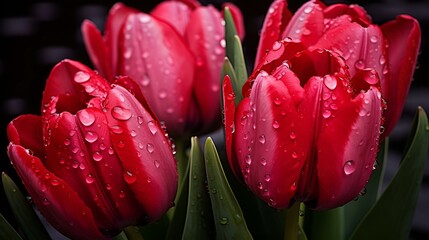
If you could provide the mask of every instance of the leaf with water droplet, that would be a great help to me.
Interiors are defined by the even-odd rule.
[[[204,151],[206,172],[207,176],[207,182],[209,189],[217,189],[215,194],[211,193],[210,196],[212,206],[213,214],[215,220],[216,234],[217,239],[253,239],[248,229],[242,213],[242,211],[231,189],[222,167],[216,148],[212,139],[210,137],[206,139]],[[225,224],[225,217],[227,220],[227,224]],[[239,215],[239,218],[235,217]]]
[[[183,231],[182,239],[211,239],[214,232],[213,217],[211,207],[210,199],[206,189],[206,174],[203,155],[197,136],[191,139],[191,148],[189,162],[190,167],[189,170],[189,174],[194,177],[189,179],[189,189],[188,198],[186,219]],[[204,228],[200,226],[207,226]]]
[[[2,181],[4,190],[8,201],[14,216],[17,223],[20,227],[20,229],[27,239],[51,239],[45,228],[29,203],[12,179],[6,174],[2,172]],[[4,233],[0,235],[8,239],[21,239],[18,237],[13,237],[12,230],[8,231],[4,231],[5,229],[4,223],[1,223],[0,231]],[[10,232],[6,237],[5,233]]]

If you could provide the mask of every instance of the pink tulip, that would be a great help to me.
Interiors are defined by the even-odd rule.
[[[117,75],[127,75],[134,79],[159,119],[165,122],[169,132],[175,137],[187,133],[199,134],[212,130],[220,125],[220,73],[225,54],[224,45],[224,30],[221,13],[212,6],[201,6],[198,1],[190,0],[181,1],[163,1],[149,15],[128,7],[121,3],[114,5],[110,11],[103,37],[94,24],[87,20],[82,24],[82,30],[87,50],[93,63],[102,75],[110,79]],[[241,36],[243,35],[243,24],[241,14],[235,6],[229,5],[238,24]]]
[[[301,43],[285,40],[275,42],[247,81],[242,90],[244,98],[235,108],[234,101],[234,93],[228,77],[224,81],[225,128],[227,153],[230,165],[238,178],[248,186],[251,191],[271,206],[277,208],[286,208],[296,201],[304,202],[310,207],[317,209],[328,209],[340,206],[355,198],[366,184],[372,172],[378,149],[380,130],[382,119],[382,102],[377,73],[373,70],[360,70],[352,79],[347,63],[337,52],[323,49],[308,49]]]
[[[287,8],[287,0],[276,0],[272,4],[266,16],[261,35],[256,61],[256,65],[261,62],[267,49],[270,49],[274,42],[286,38],[299,42],[309,49],[323,48],[335,51],[345,59],[352,77],[356,76],[363,69],[374,69],[380,77],[381,83],[381,90],[383,98],[387,103],[387,108],[384,114],[383,137],[387,136],[392,130],[399,119],[407,96],[415,67],[420,44],[421,31],[417,20],[407,15],[400,15],[395,19],[379,26],[373,23],[370,17],[363,8],[357,5],[335,4],[327,7],[319,1],[310,1],[306,3],[293,15]]]
[[[87,67],[75,61],[64,60],[54,67],[48,79],[43,96],[42,115],[22,115],[12,121],[8,126],[7,132],[10,141],[8,153],[11,160],[36,206],[50,223],[66,236],[76,239],[99,239],[114,235],[128,225],[151,222],[160,218],[172,205],[177,190],[177,178],[176,163],[171,149],[171,145],[159,123],[145,102],[140,92],[132,93],[122,86],[133,88],[127,77],[118,78],[113,85]]]

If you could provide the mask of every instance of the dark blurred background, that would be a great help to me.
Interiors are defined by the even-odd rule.
[[[12,167],[6,154],[6,149],[8,142],[6,135],[6,126],[11,120],[21,114],[40,114],[40,104],[45,82],[52,67],[62,59],[67,58],[80,61],[92,67],[82,41],[80,26],[84,19],[91,19],[102,30],[109,8],[117,1],[113,0],[60,1],[46,0],[27,4],[21,1],[1,1],[0,6],[0,117],[0,171],[5,172],[13,178],[16,182],[21,183]],[[419,20],[422,30],[422,44],[417,69],[414,75],[414,79],[401,120],[391,135],[390,140],[389,164],[386,175],[386,184],[396,170],[417,106],[423,106],[425,110],[429,112],[429,82],[426,76],[429,76],[428,57],[429,1],[419,0],[407,0],[343,1],[326,0],[325,3],[329,4],[341,2],[358,4],[366,8],[375,23],[383,23],[402,13],[410,14]],[[258,42],[260,28],[271,1],[267,0],[230,0],[242,9],[245,21],[246,35],[243,45],[247,63],[252,67]],[[411,239],[429,239],[429,190],[429,168],[427,164],[421,192],[412,228]],[[148,0],[123,0],[125,4],[139,9],[145,12],[149,11],[160,1]],[[13,218],[8,209],[2,188],[0,190],[0,213],[13,223]],[[301,0],[289,0],[290,9],[295,10],[305,2]],[[216,0],[200,1],[204,4],[213,4],[219,8],[226,1]]]

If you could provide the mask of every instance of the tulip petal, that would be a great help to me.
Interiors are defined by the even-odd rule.
[[[191,11],[190,7],[186,4],[182,2],[178,1],[164,1],[159,4],[151,11],[150,15],[158,18],[168,23],[175,28],[181,36],[185,36],[186,29],[188,25],[190,19]]]
[[[194,86],[194,93],[202,121],[206,125],[202,126],[202,131],[207,131],[218,126],[220,119],[220,97],[221,77],[220,75],[225,55],[225,49],[222,43],[224,36],[224,29],[221,22],[222,18],[219,12],[212,6],[200,7],[193,11],[190,17],[190,21],[194,24],[189,25],[186,34],[189,47],[196,59],[196,68]],[[215,127],[208,124],[215,124]]]
[[[263,199],[271,206],[277,208],[286,208],[291,203],[297,187],[297,182],[300,175],[300,171],[304,163],[305,155],[309,146],[310,140],[301,133],[306,128],[299,128],[297,125],[301,120],[289,92],[284,83],[263,72],[256,78],[250,96],[250,101],[240,103],[237,113],[241,118],[239,123],[242,125],[237,132],[236,150],[242,153],[237,157],[240,159],[244,177],[251,190]],[[246,111],[240,111],[242,103],[249,104]]]
[[[32,115],[21,115],[15,119],[10,122],[7,127],[7,133],[9,141],[14,144],[23,146],[24,148],[29,149],[33,152],[33,154],[39,158],[43,158],[45,155],[45,149],[43,145],[42,131],[42,119],[40,116]]]
[[[261,32],[261,36],[259,42],[255,63],[255,67],[260,65],[266,54],[268,50],[270,50],[274,43],[276,41],[280,40],[280,37],[290,20],[292,16],[291,12],[287,9],[287,1],[283,0],[275,0],[271,5],[267,14],[264,21]]]
[[[367,92],[361,93],[348,104],[343,105],[337,102],[338,109],[331,118],[331,122],[327,121],[322,126],[321,132],[317,141],[318,155],[318,164],[317,162],[318,174],[319,192],[316,209],[331,209],[345,204],[357,196],[363,189],[371,175],[378,150],[382,111],[381,104],[381,94],[377,88],[371,87]],[[338,91],[334,91],[335,96],[340,99],[342,95],[346,95],[346,92],[342,93]]]
[[[111,55],[111,66],[113,70],[113,74],[117,75],[119,67],[118,65],[118,61],[120,53],[118,46],[120,41],[118,36],[120,34],[127,17],[131,14],[138,13],[139,11],[133,8],[129,7],[119,1],[118,3],[114,4],[110,10],[107,19],[105,27],[105,32],[104,37],[107,48]]]
[[[26,149],[18,145],[11,143],[8,148],[8,154],[32,199],[45,218],[58,230],[65,235],[75,239],[103,239],[102,235],[99,231],[94,221],[94,217],[91,211],[80,198],[78,194],[65,182],[46,169],[38,158],[29,154]]]
[[[381,26],[381,29],[389,46],[387,49],[388,54],[389,74],[390,78],[387,90],[382,88],[383,94],[387,101],[387,110],[385,114],[385,121],[386,132],[382,135],[387,136],[391,131],[400,117],[405,103],[405,99],[409,90],[417,59],[420,47],[421,35],[421,30],[418,21],[412,17],[407,15],[400,15],[395,20],[388,22]]]
[[[104,40],[102,35],[93,22],[89,20],[84,20],[81,27],[82,34],[85,46],[91,60],[91,61],[95,67],[106,79],[111,80],[114,78],[113,68],[112,65],[112,61],[110,58],[109,51]]]
[[[310,46],[314,44],[322,35],[324,31],[325,27],[323,12],[323,6],[320,2],[316,1],[309,1],[302,6],[292,17],[283,32],[280,39],[290,38],[294,41],[298,41],[302,42],[306,46]]]
[[[363,8],[358,5],[354,4],[350,5],[344,4],[334,4],[327,7],[323,10],[324,16],[325,18],[329,19],[333,19],[343,15],[347,15],[350,16],[352,21],[360,24],[363,26],[368,26],[372,23],[372,19],[371,18],[367,13],[364,8]]]
[[[172,204],[177,190],[177,178],[176,163],[172,153],[170,144],[163,130],[151,116],[142,106],[130,93],[120,86],[116,86],[108,94],[105,107],[106,111],[107,123],[110,129],[110,134],[116,153],[122,162],[124,173],[124,179],[132,190],[147,215],[147,220],[152,221],[160,218]]]
[[[350,75],[354,76],[358,70],[369,68],[376,70],[380,78],[384,78],[385,74],[385,69],[384,71],[386,55],[384,48],[383,35],[379,27],[375,25],[371,25],[367,27],[363,27],[357,23],[351,22],[346,16],[335,20],[339,23],[337,27],[334,27],[328,30],[324,35],[312,48],[323,48],[335,51],[345,59],[349,68]],[[386,88],[388,83],[382,80],[382,88]]]
[[[66,112],[50,116],[47,121],[45,132],[46,148],[47,153],[45,166],[58,176],[65,181],[78,193],[80,197],[93,212],[98,226],[104,234],[115,234],[120,228],[136,222],[141,212],[137,201],[128,187],[125,181],[118,181],[123,179],[123,173],[120,161],[115,153],[109,138],[109,130],[106,124],[107,121],[102,111],[95,108],[89,108],[78,111],[76,116]],[[128,222],[117,222],[124,219]]]
[[[235,155],[235,151],[233,149],[233,138],[235,131],[235,123],[234,119],[235,115],[235,104],[234,100],[235,96],[230,79],[228,75],[226,75],[223,82],[223,95],[224,117],[224,122],[225,142],[227,157],[230,166],[233,172],[237,178],[244,182],[243,176],[242,176],[239,164],[238,165],[237,159]]]
[[[75,112],[85,107],[91,96],[104,96],[110,87],[107,81],[102,78],[86,66],[76,61],[66,59],[57,64],[52,70],[47,80],[42,100],[42,113],[46,113],[46,107],[50,104],[52,97],[58,96],[58,101],[56,105],[56,108],[58,112],[64,111]]]
[[[129,76],[139,84],[141,89],[149,104],[159,118],[166,123],[170,133],[177,135],[183,132],[191,102],[191,96],[194,73],[193,57],[183,40],[173,28],[164,22],[151,17],[143,13],[129,15],[127,20],[123,35],[129,35],[129,38],[124,37],[120,45],[121,51],[123,55],[120,59],[120,73]]]

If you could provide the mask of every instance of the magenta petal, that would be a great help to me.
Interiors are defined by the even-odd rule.
[[[45,168],[39,158],[28,154],[25,148],[11,143],[8,148],[8,154],[32,199],[45,218],[58,230],[67,236],[76,239],[103,239],[102,235],[98,229],[91,211],[72,188],[66,183]]]
[[[365,27],[370,25],[372,23],[372,19],[371,18],[367,13],[364,8],[363,8],[358,5],[354,4],[350,5],[344,4],[334,4],[325,8],[323,12],[324,12],[324,17],[328,19],[333,19],[343,15],[347,15],[350,16],[352,21],[360,24]]]
[[[164,1],[159,4],[151,11],[150,15],[151,15],[165,21],[174,27],[178,32],[181,36],[185,36],[185,33],[189,23],[190,17],[192,11],[188,5],[182,2],[178,1]]]
[[[112,80],[114,76],[112,64],[112,60],[110,58],[109,51],[103,38],[100,32],[94,24],[94,23],[86,19],[82,24],[81,29],[85,46],[90,58],[92,62],[96,68],[104,77],[110,81]]]
[[[133,26],[129,28],[125,27],[123,35],[129,35],[129,38],[123,37],[121,44],[120,73],[129,76],[139,84],[142,92],[151,106],[152,110],[156,113],[160,120],[165,121],[170,133],[177,136],[184,131],[192,95],[192,87],[194,79],[194,66],[192,53],[188,49],[180,35],[169,25],[146,14],[141,13],[130,15],[127,20],[127,26]]]
[[[104,38],[107,48],[111,55],[111,64],[113,71],[113,75],[117,75],[118,68],[119,48],[118,50],[119,38],[120,34],[126,19],[129,15],[134,13],[138,13],[139,11],[133,8],[127,7],[124,3],[118,2],[110,9],[109,14],[106,21]]]
[[[327,125],[323,124],[317,143],[319,151],[318,156],[319,160],[317,165],[318,171],[319,194],[316,209],[329,209],[338,207],[350,201],[358,195],[363,189],[371,175],[378,150],[379,134],[382,113],[381,100],[381,93],[375,87],[371,87],[368,91],[360,94],[348,104],[337,104],[338,110],[332,113],[331,119],[326,121]],[[334,91],[333,94],[341,98],[341,93]]]
[[[176,162],[173,155],[169,141],[166,137],[164,131],[152,117],[130,93],[120,86],[116,86],[109,93],[107,97],[105,106],[106,110],[107,123],[110,129],[110,134],[115,150],[122,162],[124,178],[143,208],[149,220],[155,220],[160,218],[172,205],[177,189],[177,179]]]
[[[284,30],[281,36],[281,39],[288,38],[292,39],[292,41],[299,41],[306,46],[310,46],[316,42],[322,35],[324,31],[325,27],[323,12],[323,6],[317,1],[309,1],[302,6],[292,17],[286,28]]]
[[[7,133],[9,141],[14,144],[23,146],[23,147],[32,151],[34,155],[41,159],[45,157],[45,149],[43,145],[42,130],[42,119],[40,116],[32,115],[21,115],[15,119],[10,122],[7,127]]]
[[[221,23],[222,19],[219,12],[212,6],[200,7],[193,11],[190,17],[192,24],[188,27],[186,35],[189,47],[196,59],[196,66],[194,86],[193,92],[195,96],[203,125],[201,131],[207,131],[219,126],[220,118],[220,89],[221,85],[220,78],[220,74],[225,55],[225,50],[222,44],[224,37],[224,28]]]
[[[400,117],[411,82],[411,81],[415,68],[421,41],[421,30],[418,21],[412,17],[407,15],[400,15],[395,20],[385,23],[381,28],[386,39],[388,46],[387,50],[388,54],[388,63],[390,67],[387,73],[390,77],[387,90],[382,88],[383,95],[387,101],[387,110],[385,114],[385,126],[386,130],[383,135],[387,136],[391,131]]]
[[[259,41],[255,63],[255,67],[260,65],[268,50],[270,50],[275,42],[281,40],[281,35],[292,16],[291,12],[287,9],[287,2],[284,0],[277,0],[272,3],[266,16],[262,28],[261,33],[261,37]]]
[[[227,157],[230,166],[233,172],[236,176],[238,178],[242,181],[244,181],[241,172],[240,167],[237,161],[235,154],[233,143],[234,134],[235,130],[235,101],[234,103],[235,96],[230,79],[228,75],[226,75],[223,82],[223,95],[224,115],[225,123],[224,121],[225,137],[225,141]]]

